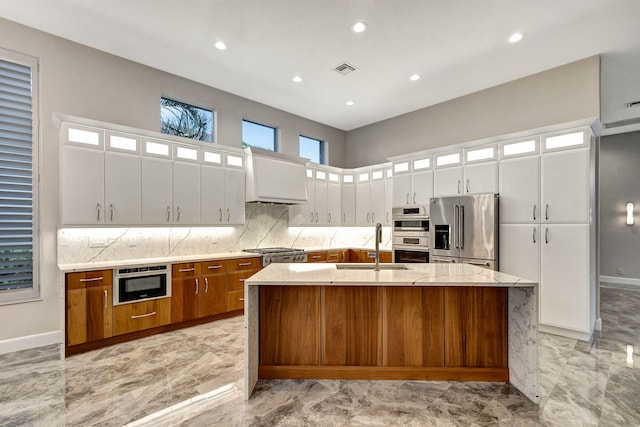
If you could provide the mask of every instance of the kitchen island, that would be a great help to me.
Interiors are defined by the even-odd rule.
[[[510,382],[532,401],[538,403],[538,362],[537,321],[538,317],[537,284],[514,276],[465,264],[381,264],[381,271],[373,271],[373,265],[327,264],[302,264],[271,264],[245,281],[245,398],[249,399],[259,378],[366,379],[483,381]]]

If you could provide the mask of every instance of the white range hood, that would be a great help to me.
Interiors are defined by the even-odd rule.
[[[246,202],[257,202],[287,204],[299,204],[307,202],[306,169],[307,160],[301,158],[250,147],[244,149],[247,157],[246,184]]]

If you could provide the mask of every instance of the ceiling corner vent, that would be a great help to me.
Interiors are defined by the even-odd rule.
[[[334,71],[335,71],[343,75],[346,75],[352,73],[352,72],[357,70],[357,68],[350,64],[346,62],[344,62],[334,67]]]

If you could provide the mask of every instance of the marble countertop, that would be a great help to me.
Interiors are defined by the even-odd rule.
[[[102,269],[109,269],[130,266],[190,262],[244,258],[261,258],[259,254],[244,252],[230,252],[228,253],[219,253],[201,254],[181,256],[174,256],[155,258],[149,258],[90,262],[63,264],[58,264],[58,268],[64,272],[82,271]]]
[[[244,281],[247,286],[280,285],[311,285],[380,286],[478,286],[505,287],[509,288],[518,287],[536,287],[537,283],[511,275],[467,264],[405,264],[408,270],[386,270],[376,271],[357,268],[360,266],[373,266],[373,264],[332,264],[279,263],[271,264]],[[347,269],[337,269],[341,265],[347,266]],[[383,267],[397,264],[379,264]]]

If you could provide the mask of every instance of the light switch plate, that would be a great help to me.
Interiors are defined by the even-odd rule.
[[[107,246],[107,242],[105,237],[90,237],[89,247],[105,247]]]

